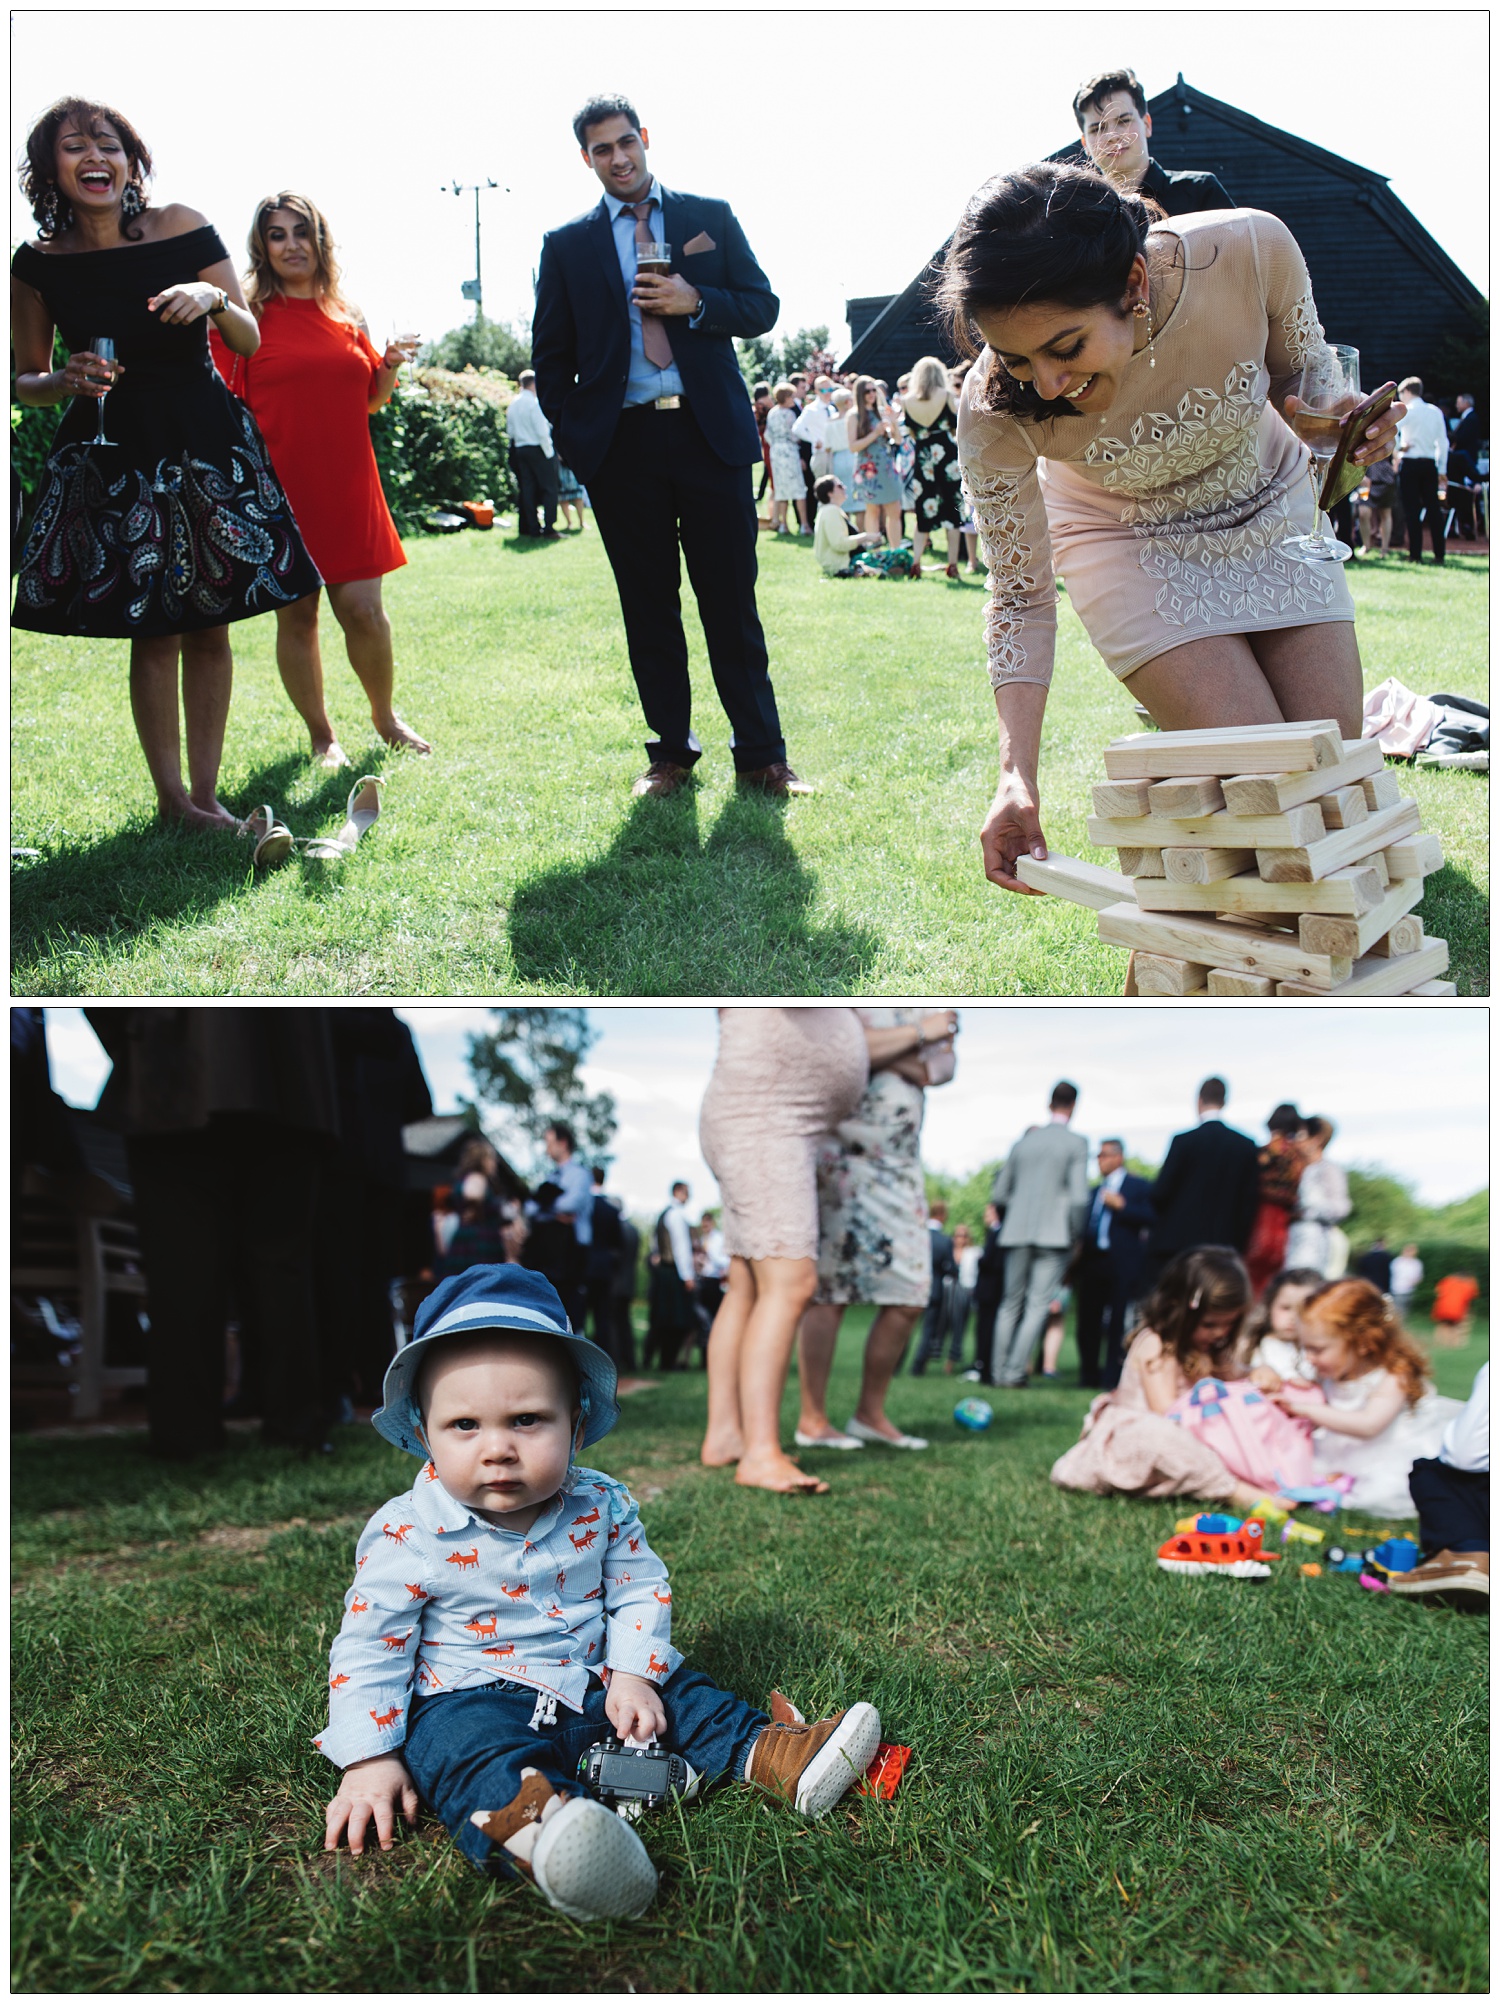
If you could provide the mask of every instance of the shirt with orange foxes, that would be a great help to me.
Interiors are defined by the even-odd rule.
[[[429,1461],[411,1488],[376,1511],[358,1540],[355,1577],[329,1660],[329,1725],[313,1743],[341,1768],[402,1746],[413,1691],[431,1695],[510,1679],[551,1695],[571,1710],[582,1711],[589,1685],[606,1666],[662,1683],[684,1660],[670,1644],[671,1597],[665,1565],[650,1549],[632,1496],[620,1482],[589,1468],[573,1467],[564,1488],[524,1535],[495,1526],[450,1497]]]

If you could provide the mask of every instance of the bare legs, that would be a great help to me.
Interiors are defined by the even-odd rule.
[[[1332,717],[1347,738],[1357,738],[1361,732],[1363,679],[1354,624],[1340,622],[1248,635],[1228,635],[1192,641],[1150,660],[1128,677],[1127,687],[1163,730],[1230,727]]]
[[[723,1301],[711,1333],[708,1355],[708,1421],[700,1459],[714,1467],[738,1460],[737,1483],[776,1490],[825,1489],[827,1485],[804,1473],[780,1446],[779,1422],[780,1404],[799,1320],[810,1301],[816,1285],[816,1265],[812,1258],[748,1260],[733,1258]]]
[[[424,754],[432,747],[404,722],[393,709],[394,665],[391,628],[382,601],[380,577],[327,586],[329,603],[342,629],[348,658],[368,697],[373,725],[386,743]],[[326,757],[337,742],[326,708],[318,630],[319,594],[315,593],[278,612],[277,662],[288,696],[308,727],[314,757]]]
[[[884,1306],[878,1311],[866,1338],[861,1389],[854,1417],[892,1441],[901,1433],[888,1418],[883,1407],[887,1391],[916,1324],[923,1312],[923,1306]],[[836,1343],[844,1311],[842,1305],[810,1305],[802,1319],[799,1344],[799,1374],[801,1386],[801,1416],[798,1423],[800,1432],[815,1437],[835,1431],[826,1411],[826,1395]]]
[[[218,801],[216,793],[232,685],[232,660],[227,625],[181,635],[137,639],[131,643],[130,686],[132,713],[155,789],[161,820],[201,828],[234,830],[239,824]],[[179,651],[181,658],[181,715],[186,731],[188,784],[183,783],[178,687]]]

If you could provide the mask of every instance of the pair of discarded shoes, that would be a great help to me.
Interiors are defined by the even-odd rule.
[[[284,861],[296,848],[308,861],[339,862],[353,851],[360,838],[373,824],[380,814],[380,790],[386,782],[378,776],[366,775],[357,780],[347,797],[345,825],[332,837],[296,838],[267,803],[248,816],[240,829],[244,838],[254,842],[253,859],[255,867],[269,867]]]

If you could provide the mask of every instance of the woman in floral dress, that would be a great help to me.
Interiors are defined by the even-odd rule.
[[[959,537],[967,513],[956,437],[957,405],[949,389],[947,369],[940,359],[928,356],[915,363],[903,402],[903,425],[914,451],[915,501],[914,554],[919,564],[927,541],[941,528],[947,530],[947,577],[958,578]]]
[[[1306,357],[1324,345],[1305,262],[1285,224],[1257,210],[1214,211],[1154,221],[1152,208],[1088,170],[1041,163],[992,180],[973,198],[950,244],[939,291],[956,343],[983,349],[965,381],[957,432],[964,478],[977,510],[990,578],[988,653],[1000,724],[1001,782],[981,835],[990,880],[1017,892],[1016,858],[1046,855],[1038,802],[1037,759],[1057,625],[1054,563],[1096,649],[1163,729],[1248,726],[1334,717],[1348,738],[1361,733],[1362,677],[1349,591],[1340,565],[1300,562],[1281,546],[1314,525],[1307,451],[1282,418]],[[1402,404],[1371,428],[1355,459],[1362,465],[1387,454]]]
[[[794,389],[788,381],[775,385],[772,404],[767,413],[765,435],[769,456],[773,502],[772,514],[773,528],[777,534],[787,533],[787,509],[789,503],[795,503],[801,533],[810,533],[807,517],[807,487],[797,442],[793,434],[797,414],[794,408]]]
[[[895,457],[899,420],[892,406],[882,397],[881,386],[873,377],[861,376],[856,379],[854,409],[849,421],[850,443],[854,456],[854,480],[850,492],[850,506],[864,511],[863,527],[866,533],[881,530],[892,548],[901,540],[902,487]]]
[[[892,1007],[859,1009],[871,1057],[869,1082],[858,1106],[821,1146],[818,1158],[819,1249],[817,1294],[802,1318],[799,1345],[802,1408],[796,1435],[798,1445],[848,1449],[866,1443],[920,1450],[927,1442],[902,1432],[884,1413],[886,1391],[931,1293],[931,1254],[920,1146],[928,1047],[950,1043],[958,1027],[954,1012]],[[867,1336],[861,1389],[855,1413],[842,1432],[830,1422],[825,1406],[829,1375],[844,1308],[853,1301],[876,1304],[879,1310]]]

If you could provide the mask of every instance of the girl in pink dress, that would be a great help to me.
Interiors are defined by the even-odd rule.
[[[1277,1479],[1308,1481],[1311,1461],[1308,1430],[1290,1422],[1249,1380],[1242,1332],[1253,1299],[1249,1278],[1239,1258],[1223,1249],[1207,1248],[1183,1253],[1169,1263],[1130,1341],[1119,1386],[1092,1402],[1080,1441],[1054,1464],[1050,1479],[1059,1486],[1107,1495],[1188,1496],[1227,1502],[1249,1513]]]

